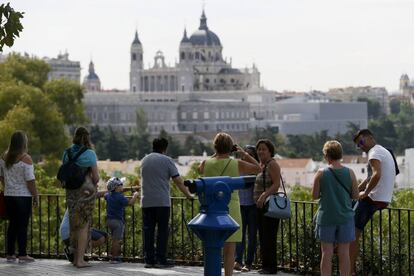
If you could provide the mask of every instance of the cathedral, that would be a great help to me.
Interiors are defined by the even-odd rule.
[[[402,96],[406,99],[406,101],[411,103],[414,104],[414,80],[410,82],[409,76],[407,74],[403,74],[400,79],[400,92]]]
[[[203,9],[200,21],[199,28],[188,37],[185,28],[179,47],[179,61],[173,68],[166,65],[164,56],[161,51],[157,51],[151,68],[144,69],[143,51],[144,47],[139,39],[137,31],[131,46],[130,65],[130,92],[136,92],[173,91],[202,91],[211,90],[215,91],[230,90],[248,90],[260,87],[260,74],[256,67],[239,69],[235,68],[223,59],[222,51],[223,47],[219,38],[215,33],[208,28],[207,22],[207,18]]]
[[[229,132],[237,139],[248,139],[256,130],[268,127],[285,134],[309,134],[328,129],[330,134],[345,133],[350,122],[366,128],[367,122],[366,103],[348,103],[310,102],[305,96],[302,100],[297,97],[283,102],[277,92],[265,89],[260,82],[260,73],[254,64],[251,68],[233,68],[232,64],[223,58],[223,46],[219,37],[208,27],[206,14],[203,10],[198,29],[189,36],[185,28],[179,43],[178,61],[172,66],[168,66],[161,51],[156,52],[152,65],[145,69],[143,56],[145,43],[139,39],[137,30],[130,48],[130,85],[128,91],[102,90],[100,81],[92,62],[89,65],[89,73],[85,78],[83,84],[86,90],[84,101],[87,115],[91,124],[106,128],[110,127],[125,134],[132,134],[137,132],[137,114],[145,114],[147,123],[147,131],[154,136],[164,130],[173,135],[185,137],[191,133],[201,141],[212,138],[219,131]]]

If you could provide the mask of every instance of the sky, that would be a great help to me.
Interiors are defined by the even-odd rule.
[[[406,73],[414,79],[414,1],[409,0],[211,0],[37,0],[9,0],[16,10],[25,12],[23,32],[11,49],[5,48],[4,53],[12,51],[29,53],[39,57],[56,57],[59,53],[67,51],[71,60],[80,61],[82,78],[87,72],[89,61],[93,60],[96,72],[100,78],[104,89],[127,89],[129,85],[129,52],[136,28],[144,50],[144,65],[148,68],[157,50],[163,51],[167,63],[173,65],[178,58],[178,48],[185,26],[189,35],[198,28],[200,15],[204,4],[209,28],[218,35],[223,46],[223,56],[236,67],[244,68],[255,63],[261,73],[262,85],[272,90],[308,91],[312,89],[325,91],[330,88],[350,86],[384,86],[391,92],[398,90],[399,80],[402,73]]]

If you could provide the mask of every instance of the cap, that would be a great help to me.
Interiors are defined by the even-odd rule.
[[[111,192],[112,190],[113,192],[116,188],[116,187],[124,185],[125,179],[126,178],[123,178],[113,177],[109,179],[107,183],[107,190]]]

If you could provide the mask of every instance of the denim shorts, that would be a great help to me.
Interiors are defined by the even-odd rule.
[[[362,231],[366,225],[372,217],[375,212],[381,209],[378,205],[373,204],[366,200],[359,200],[359,204],[355,211],[355,227]]]
[[[108,219],[107,222],[107,226],[109,229],[113,240],[117,240],[119,241],[123,239],[124,228],[124,224],[121,220],[115,219]]]
[[[317,225],[315,230],[316,238],[322,242],[333,243],[347,243],[351,242],[355,240],[355,231],[354,218],[351,218],[347,223],[340,225]]]
[[[103,237],[107,238],[107,233],[103,231],[96,229],[92,228],[91,231],[91,240],[93,241],[97,241]]]

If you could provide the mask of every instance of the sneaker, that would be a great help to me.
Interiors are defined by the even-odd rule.
[[[122,263],[122,259],[120,257],[116,257],[114,258],[109,262],[112,264],[118,264]]]
[[[250,265],[246,265],[242,267],[244,268],[241,269],[241,272],[250,272],[252,268]]]
[[[34,262],[35,260],[34,258],[27,255],[25,256],[19,256],[19,263],[25,263]]]
[[[156,266],[154,264],[150,263],[146,263],[144,266],[144,268],[153,268]]]
[[[275,269],[261,269],[257,272],[260,274],[277,274],[277,270]]]
[[[241,264],[237,262],[235,262],[233,269],[237,271],[241,271],[243,267],[242,264]]]
[[[74,258],[74,254],[72,252],[69,247],[65,247],[64,250],[64,254],[66,258],[69,262],[73,263]]]
[[[161,269],[174,267],[174,264],[170,262],[166,261],[168,262],[163,263],[159,263],[154,265],[155,268],[159,268]]]
[[[14,263],[16,260],[16,256],[14,255],[10,256],[6,256],[6,261],[10,263]]]

